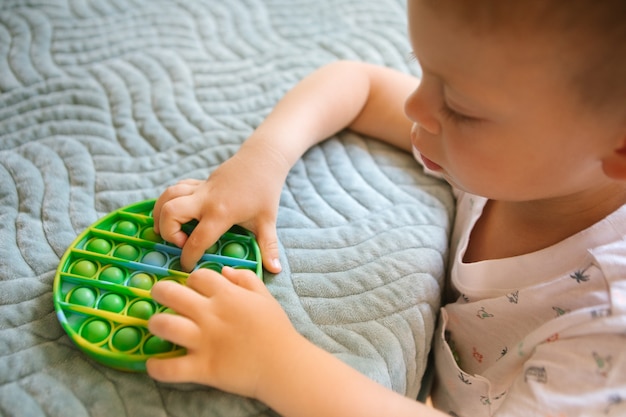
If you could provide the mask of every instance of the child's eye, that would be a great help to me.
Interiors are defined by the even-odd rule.
[[[479,122],[480,119],[470,116],[468,116],[458,112],[451,108],[445,103],[443,103],[441,110],[442,115],[447,119],[453,122],[458,124],[467,123],[472,123]]]

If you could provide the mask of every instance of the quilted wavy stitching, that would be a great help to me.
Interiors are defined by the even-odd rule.
[[[407,61],[404,0],[320,0],[147,1],[5,0],[0,7],[0,414],[10,416],[112,415],[121,416],[270,416],[275,414],[259,403],[205,387],[157,384],[145,375],[122,373],[96,364],[80,353],[64,334],[53,311],[51,289],[59,258],[79,233],[103,215],[126,204],[157,196],[166,186],[186,177],[204,178],[233,153],[291,86],[316,68],[335,59],[359,59],[417,73],[415,64]],[[445,184],[425,176],[410,156],[377,142],[351,133],[342,133],[309,151],[293,169],[282,192],[278,226],[284,272],[267,278],[268,285],[301,333],[370,377],[399,392],[414,397],[419,389],[438,305],[453,201]]]

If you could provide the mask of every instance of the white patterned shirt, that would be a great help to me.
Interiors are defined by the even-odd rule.
[[[626,416],[626,205],[593,226],[555,245],[539,251],[515,257],[470,263],[462,261],[472,228],[482,213],[486,199],[460,192],[457,197],[457,212],[451,250],[451,284],[458,300],[442,308],[433,348],[436,374],[432,397],[435,407],[454,416],[476,417],[483,416],[549,416],[554,417],[595,416]]]

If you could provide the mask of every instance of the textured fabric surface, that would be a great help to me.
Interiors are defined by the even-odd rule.
[[[80,232],[109,211],[140,200],[157,197],[167,186],[187,177],[204,178],[238,148],[287,90],[312,70],[337,58],[363,60],[416,73],[417,69],[407,59],[404,0],[231,0],[227,1],[69,0],[5,0],[0,3],[0,416],[269,416],[275,414],[261,403],[202,386],[158,384],[144,374],[123,373],[97,364],[81,353],[64,333],[55,316],[52,301],[52,283],[60,257]],[[294,167],[282,192],[278,226],[284,271],[276,276],[265,273],[266,282],[301,333],[365,374],[399,392],[415,398],[424,371],[443,279],[453,201],[446,185],[424,175],[409,155],[367,138],[345,132],[310,150]]]

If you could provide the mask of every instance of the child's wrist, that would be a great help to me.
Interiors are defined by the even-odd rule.
[[[253,134],[247,141],[243,143],[240,149],[237,153],[237,156],[245,159],[255,166],[262,166],[278,175],[284,180],[295,161],[291,162],[282,150],[270,140],[267,140],[259,134]]]
[[[259,374],[259,379],[257,383],[257,389],[254,397],[259,400],[273,407],[276,401],[280,401],[280,397],[291,390],[290,385],[293,380],[301,377],[298,373],[298,361],[307,359],[308,345],[311,343],[294,329],[290,332],[276,335],[276,339],[278,343],[273,344],[273,350],[263,365],[262,370]]]

